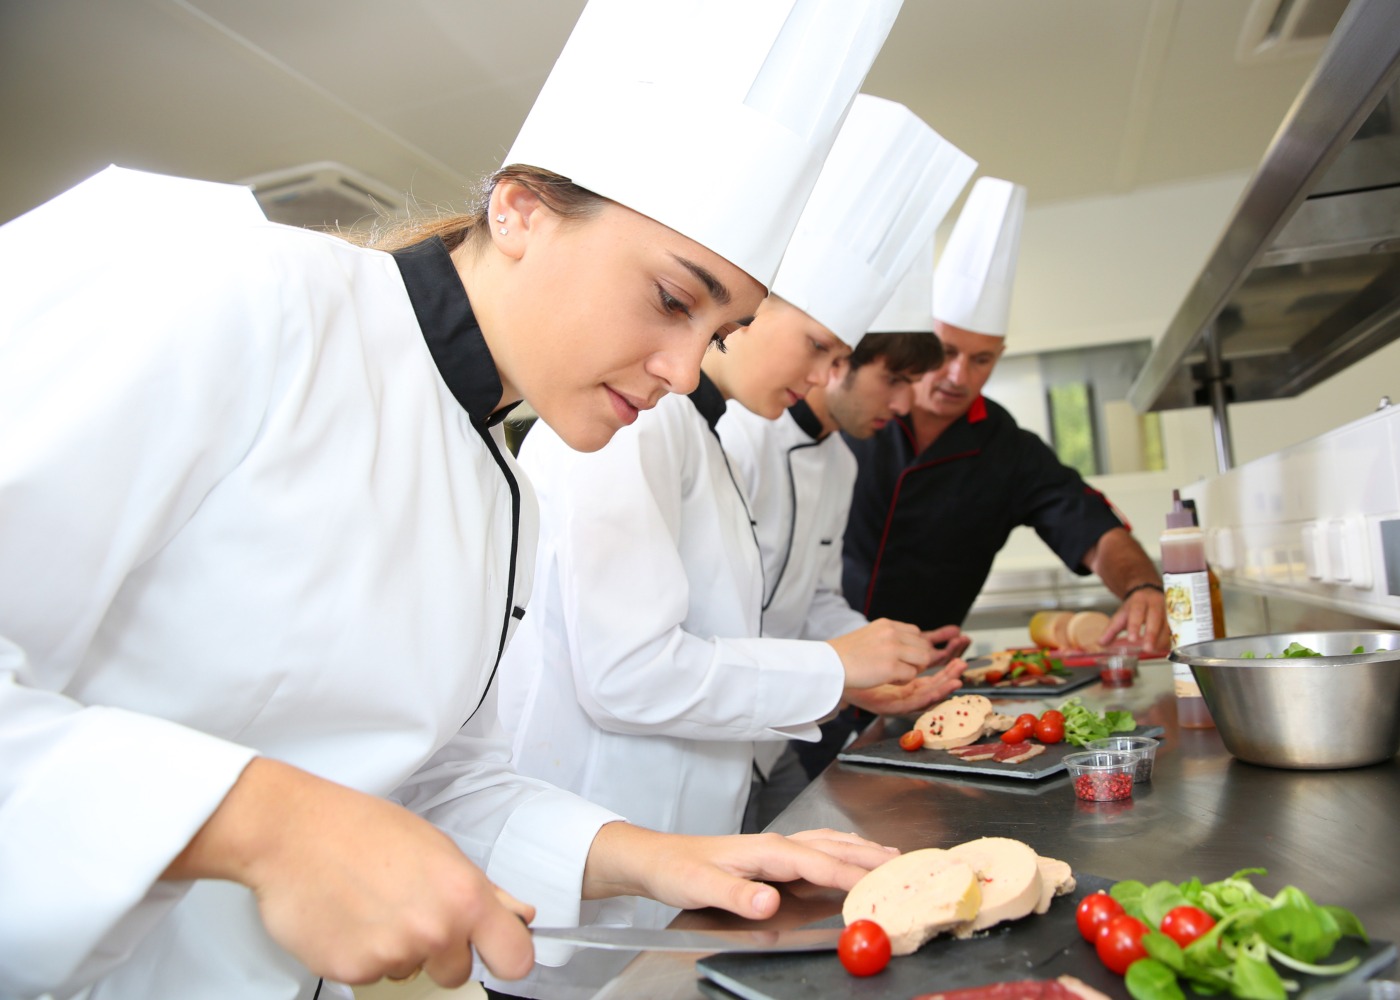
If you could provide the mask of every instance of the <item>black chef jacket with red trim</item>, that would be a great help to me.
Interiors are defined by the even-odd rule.
[[[1076,471],[1064,465],[1038,436],[1019,427],[1003,406],[981,397],[923,453],[915,455],[912,425],[906,419],[894,420],[869,440],[847,440],[857,458],[859,471],[844,543],[843,590],[848,600],[871,619],[882,617],[915,623],[925,630],[962,622],[988,577],[994,558],[1016,526],[1031,525],[1067,567],[1082,576],[1090,572],[1080,560],[1107,531],[1124,525],[1102,494],[1087,485]]]

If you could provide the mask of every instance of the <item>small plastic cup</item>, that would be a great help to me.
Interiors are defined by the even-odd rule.
[[[1150,783],[1155,760],[1155,754],[1160,742],[1153,738],[1141,736],[1123,736],[1119,735],[1090,741],[1086,744],[1085,749],[1124,752],[1133,754],[1135,759],[1134,784]]]
[[[1115,651],[1099,657],[1099,676],[1101,684],[1105,687],[1118,688],[1133,685],[1138,673],[1138,658],[1135,653]]]
[[[1131,798],[1137,761],[1136,755],[1130,752],[1099,750],[1091,750],[1067,755],[1063,760],[1071,777],[1076,797],[1086,801],[1116,801]]]

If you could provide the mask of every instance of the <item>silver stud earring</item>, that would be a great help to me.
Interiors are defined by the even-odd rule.
[[[499,214],[495,217],[497,222],[502,223],[506,221],[506,216],[503,214]],[[508,235],[508,229],[504,226],[499,227],[499,233],[503,236]]]

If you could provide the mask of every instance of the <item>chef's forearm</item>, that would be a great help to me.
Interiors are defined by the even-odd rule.
[[[1107,531],[1085,556],[1083,562],[1120,599],[1131,589],[1143,583],[1160,584],[1161,576],[1155,564],[1135,538],[1125,529],[1120,527]]]
[[[584,869],[581,894],[583,899],[599,899],[617,896],[644,895],[643,875],[652,856],[658,834],[624,822],[611,822],[600,827],[592,842]]]

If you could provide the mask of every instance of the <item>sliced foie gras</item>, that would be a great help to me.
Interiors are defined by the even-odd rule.
[[[978,912],[981,900],[978,877],[970,865],[941,849],[929,848],[913,851],[890,860],[865,875],[849,892],[843,906],[842,915],[847,926],[858,919],[870,919],[879,924],[890,938],[892,955],[907,955],[938,934],[961,927],[971,921]]]
[[[1069,620],[1067,628],[1068,644],[1075,649],[1096,652],[1103,649],[1098,640],[1109,624],[1109,615],[1098,611],[1082,611],[1073,615]]]
[[[1041,894],[1034,911],[1038,915],[1047,912],[1054,897],[1073,891],[1076,885],[1071,868],[1066,862],[1056,859],[1038,856],[1037,861],[1041,877]]]
[[[942,701],[923,714],[915,723],[915,728],[924,734],[924,747],[932,749],[945,749],[962,746],[974,742],[982,736],[985,722],[993,713],[992,702],[983,695],[963,695]]]
[[[993,926],[1003,921],[1019,919],[1033,912],[1040,901],[1042,881],[1035,851],[1022,842],[1007,838],[981,838],[948,849],[948,854],[967,863],[976,872],[981,892],[981,903],[971,926],[959,933],[967,934]]]

